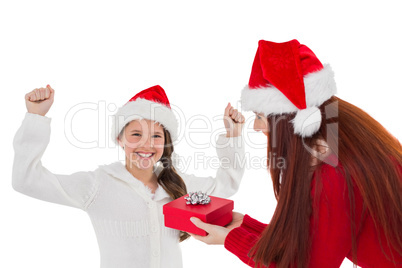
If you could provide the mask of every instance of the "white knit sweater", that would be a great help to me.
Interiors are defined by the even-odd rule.
[[[99,245],[102,268],[145,268],[150,267],[175,268],[182,267],[182,260],[179,242],[179,231],[164,226],[162,206],[172,200],[160,185],[153,195],[143,183],[131,175],[120,161],[109,165],[101,166],[94,171],[88,172],[79,172],[69,175],[60,175],[49,172],[41,163],[41,158],[49,142],[50,136],[50,118],[34,114],[27,113],[14,139],[15,156],[13,170],[13,188],[19,192],[42,200],[79,208],[87,212],[93,224]],[[236,142],[224,148],[217,149],[218,157],[230,159],[230,163],[218,169],[216,178],[208,177],[197,177],[193,175],[180,174],[185,182],[189,191],[201,190],[215,196],[228,197],[234,194],[237,190],[243,174],[244,170],[239,163],[235,163],[235,153],[241,160],[244,156],[244,145],[241,140],[240,145]],[[217,143],[222,144],[229,140],[224,136],[219,136]],[[232,141],[237,141],[242,137],[236,137]],[[155,172],[160,173],[160,167]]]

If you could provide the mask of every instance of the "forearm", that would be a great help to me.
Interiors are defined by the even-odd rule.
[[[221,134],[218,139],[216,145],[218,158],[219,156],[220,166],[216,174],[214,190],[210,194],[225,197],[229,197],[236,193],[240,185],[245,169],[245,159],[244,142],[242,136],[228,138]]]
[[[260,237],[255,234],[251,233],[242,227],[238,227],[229,232],[226,238],[224,243],[224,247],[229,251],[238,257],[243,262],[253,268],[255,265],[254,261],[249,257],[249,253]]]
[[[243,221],[241,225],[241,227],[248,231],[248,232],[253,233],[257,235],[261,235],[261,233],[265,230],[268,225],[260,222],[250,217],[250,216],[246,214],[243,219]]]
[[[218,137],[217,146],[217,152],[220,162],[220,166],[218,169],[215,177],[198,177],[194,175],[181,173],[178,169],[178,172],[185,182],[189,192],[196,191],[202,191],[215,196],[227,198],[234,194],[238,190],[244,171],[244,166],[243,161],[245,153],[244,152],[244,144],[242,137],[232,138],[227,138],[223,135]]]

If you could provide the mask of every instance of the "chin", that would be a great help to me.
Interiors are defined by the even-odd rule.
[[[133,166],[137,167],[137,168],[142,170],[153,169],[153,168],[156,163],[155,159],[144,160],[142,159],[134,159],[130,161],[132,163],[129,163]],[[141,162],[145,162],[146,163],[141,163]]]
[[[153,165],[148,167],[141,166],[137,166],[138,169],[143,170],[153,169]]]

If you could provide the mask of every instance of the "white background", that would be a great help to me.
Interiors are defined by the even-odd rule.
[[[99,254],[95,235],[88,217],[82,211],[29,198],[11,190],[11,172],[13,160],[12,139],[25,114],[24,94],[33,89],[49,84],[56,90],[55,103],[48,115],[53,120],[51,141],[43,158],[43,164],[53,172],[67,174],[81,170],[93,170],[99,165],[113,162],[119,159],[118,150],[109,143],[104,118],[113,113],[100,107],[111,108],[122,105],[140,90],[159,83],[165,89],[171,102],[185,112],[186,120],[181,126],[187,130],[195,126],[203,127],[201,122],[188,124],[190,118],[202,115],[211,121],[211,132],[223,127],[223,122],[211,119],[221,115],[228,101],[237,107],[241,89],[247,83],[259,39],[281,42],[296,39],[310,47],[323,63],[330,63],[335,73],[338,89],[338,96],[362,108],[379,121],[400,140],[402,135],[400,106],[402,62],[400,31],[402,22],[399,1],[320,1],[209,1],[0,1],[0,79],[2,104],[0,113],[2,125],[1,134],[3,158],[0,191],[1,218],[0,237],[1,250],[0,267],[99,267]],[[247,168],[240,190],[233,197],[236,211],[248,214],[264,222],[268,222],[276,206],[269,177],[265,167],[253,167]],[[208,246],[192,239],[182,244],[184,267],[247,267],[221,246]],[[197,150],[191,142],[208,142],[211,134],[201,133],[192,135],[192,141],[183,138],[175,148],[184,157],[194,157],[195,150],[213,158],[216,154],[212,145]],[[66,136],[65,131],[73,132],[78,141],[97,142],[98,148],[83,149]],[[97,110],[88,109],[75,113],[69,130],[65,128],[65,119],[77,105],[94,106]],[[204,169],[194,162],[186,171],[200,175],[214,175],[214,167]],[[251,157],[262,157],[267,154],[263,147],[248,144],[246,150]],[[252,133],[252,129],[246,129],[247,139],[262,144],[266,143],[264,137]],[[346,260],[342,267],[352,267],[351,263]],[[252,113],[245,113],[248,119]]]

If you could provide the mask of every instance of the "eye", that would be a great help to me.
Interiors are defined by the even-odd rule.
[[[162,136],[158,134],[151,136],[154,138],[162,138]]]
[[[257,119],[261,119],[261,116],[257,115],[256,116]]]
[[[135,136],[140,137],[142,135],[138,133],[133,133],[132,136]]]

